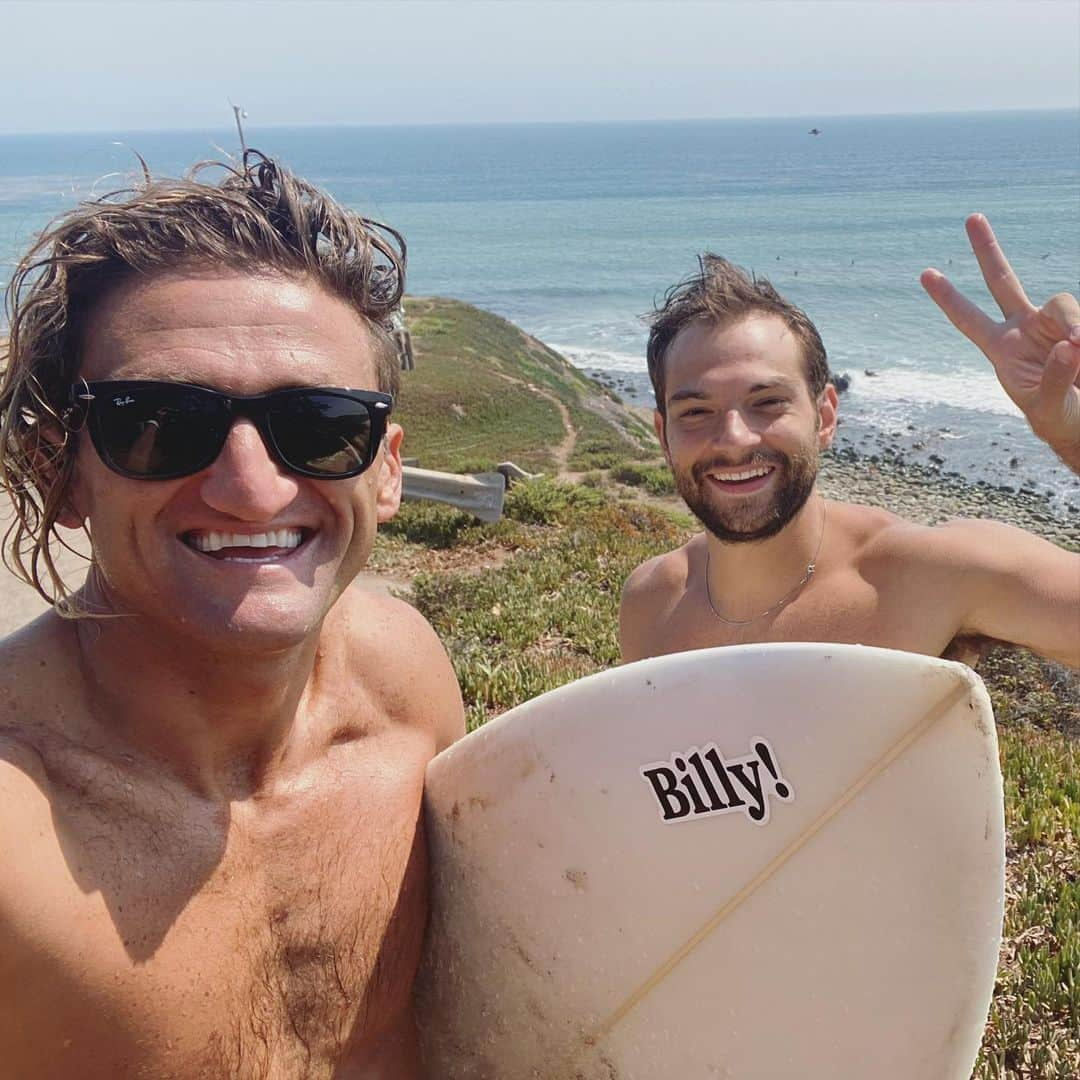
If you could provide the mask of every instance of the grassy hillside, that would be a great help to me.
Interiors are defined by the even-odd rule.
[[[610,392],[578,372],[566,360],[507,321],[458,301],[439,299],[409,299],[407,313],[416,356],[416,371],[404,373],[396,416],[406,430],[405,455],[419,457],[422,467],[459,472],[488,470],[501,461],[511,460],[528,471],[587,470],[656,454],[651,426],[619,407]]]
[[[412,301],[412,329],[419,348],[417,371],[408,375],[400,415],[409,435],[407,450],[432,468],[484,469],[509,456],[527,468],[555,473],[588,469],[582,483],[566,483],[551,475],[510,489],[504,521],[485,527],[454,511],[425,504],[409,504],[377,541],[373,567],[411,582],[411,600],[428,616],[448,648],[463,689],[471,728],[523,700],[618,661],[616,622],[619,592],[628,572],[644,559],[685,541],[695,526],[675,501],[648,429],[553,353],[505,322],[457,302]],[[998,648],[979,667],[995,706],[1005,781],[1008,857],[1005,937],[990,1020],[976,1072],[977,1078],[1074,1079],[1080,1074],[1080,712],[1075,678],[1019,649]],[[881,466],[829,458],[821,484],[829,495],[921,512],[930,520],[970,510],[946,487]],[[1015,520],[1053,536],[1056,527],[1022,515]],[[551,444],[560,438],[574,447],[563,464]],[[990,510],[1001,517],[1009,507],[995,503]]]

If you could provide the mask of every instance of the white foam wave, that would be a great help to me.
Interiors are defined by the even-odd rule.
[[[607,371],[630,373],[645,375],[647,370],[643,354],[629,353],[551,342],[544,343],[568,358],[576,367],[584,369],[599,369]]]
[[[992,371],[964,371],[955,373],[931,372],[895,368],[877,370],[874,376],[853,373],[850,390],[851,398],[869,406],[886,403],[948,406],[956,409],[1018,417],[1021,413],[1002,388]]]

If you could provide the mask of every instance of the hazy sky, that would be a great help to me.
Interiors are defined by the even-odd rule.
[[[228,98],[245,106],[254,125],[552,121],[944,111],[1079,106],[1080,102],[1080,4],[1075,0],[717,0],[713,1],[404,0],[394,3],[342,0],[166,0],[54,2],[47,0],[0,0],[0,29],[4,42],[0,64],[0,133],[222,127],[231,121]]]

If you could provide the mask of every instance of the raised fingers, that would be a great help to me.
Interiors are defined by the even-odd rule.
[[[989,354],[991,340],[999,326],[977,306],[956,289],[942,273],[935,269],[926,269],[919,278],[923,288],[956,328],[985,353]]]
[[[983,214],[973,214],[966,221],[966,230],[972,248],[987,286],[1003,314],[1007,318],[1032,308],[1021,284],[998,243],[988,220]]]
[[[1040,310],[1040,316],[1047,320],[1052,329],[1051,333],[1055,340],[1071,340],[1075,345],[1080,345],[1080,302],[1077,297],[1067,293],[1061,293],[1051,297]]]
[[[1069,341],[1060,341],[1051,351],[1044,370],[1034,404],[1028,414],[1033,430],[1052,445],[1071,440],[1074,444],[1080,432],[1080,347]]]

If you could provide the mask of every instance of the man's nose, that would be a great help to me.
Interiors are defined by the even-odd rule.
[[[720,414],[713,437],[715,443],[728,446],[745,447],[752,446],[760,441],[760,436],[746,420],[740,409],[730,409]]]
[[[243,520],[254,521],[270,521],[295,498],[298,488],[298,479],[286,471],[270,453],[255,425],[247,419],[240,419],[233,424],[221,453],[206,471],[201,490],[203,501],[213,509]]]

